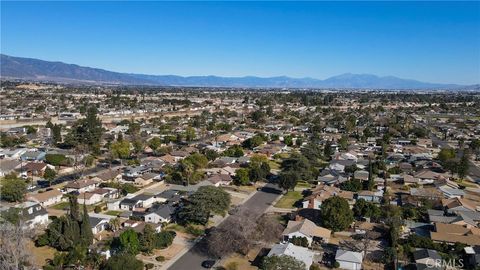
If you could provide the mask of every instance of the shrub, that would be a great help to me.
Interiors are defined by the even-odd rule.
[[[100,213],[102,210],[101,206],[97,205],[96,207],[95,205],[94,212],[96,213]]]
[[[161,262],[165,261],[165,257],[163,256],[159,256],[155,258],[156,261]]]
[[[147,263],[145,266],[146,269],[153,269],[154,268],[154,264],[152,263]]]
[[[340,267],[340,263],[337,261],[335,261],[333,266],[335,267],[333,268],[339,268]]]

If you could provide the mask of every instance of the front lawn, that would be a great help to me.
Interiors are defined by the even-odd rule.
[[[283,195],[281,199],[275,204],[275,207],[280,208],[295,208],[295,206],[294,206],[296,202],[303,198],[301,192],[297,191],[289,191],[284,195]]]
[[[59,203],[50,207],[53,209],[60,210],[68,210],[69,208],[69,202],[62,202],[60,203]]]
[[[121,214],[123,212],[121,211],[110,210],[110,211],[105,212],[106,215],[117,216]]]

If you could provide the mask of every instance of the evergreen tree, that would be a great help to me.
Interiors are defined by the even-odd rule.
[[[93,243],[93,235],[92,231],[86,206],[84,203],[83,208],[83,214],[81,224],[81,241],[83,245],[87,247]]]

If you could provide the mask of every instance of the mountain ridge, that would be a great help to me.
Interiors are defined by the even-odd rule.
[[[251,76],[235,77],[225,77],[212,75],[200,76],[156,75],[114,72],[103,69],[87,67],[56,61],[48,61],[32,58],[17,57],[0,54],[0,77],[5,78],[76,83],[99,84],[138,85],[165,86],[192,86],[215,87],[243,87],[288,88],[339,88],[382,89],[451,89],[469,87],[464,85],[431,83],[408,79],[404,79],[392,76],[380,76],[369,74],[358,74],[346,73],[330,77],[323,80],[308,77],[300,78],[294,78],[286,76],[264,77]]]

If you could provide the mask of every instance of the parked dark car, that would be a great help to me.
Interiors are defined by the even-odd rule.
[[[203,265],[201,266],[208,269],[212,268],[215,265],[216,261],[214,260],[207,260],[203,261],[201,265]]]

